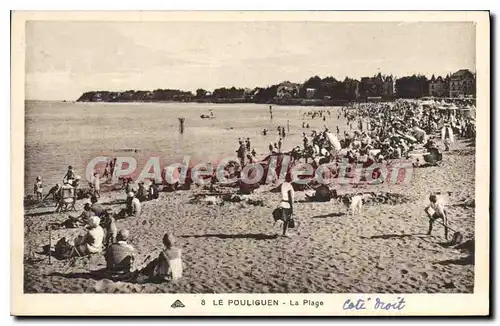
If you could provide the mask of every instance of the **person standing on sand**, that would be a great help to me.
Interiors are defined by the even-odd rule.
[[[116,222],[113,216],[113,209],[109,208],[101,214],[100,226],[102,227],[105,232],[104,243],[104,247],[107,247],[111,245],[117,241],[117,229]]]
[[[281,200],[280,205],[282,213],[283,227],[283,231],[282,235],[287,237],[286,233],[290,223],[294,223],[293,220],[293,211],[294,191],[293,187],[291,183],[291,176],[287,175],[286,179],[281,185]]]
[[[277,148],[279,153],[280,152],[281,154],[282,140],[282,139],[280,138],[277,145],[279,146]]]
[[[93,189],[93,195],[100,198],[100,178],[98,172],[95,172],[93,175],[92,185]]]
[[[105,178],[107,180],[111,179],[110,178],[110,169],[111,159],[108,159],[106,163],[106,165],[104,171],[103,178]]]
[[[159,197],[159,189],[154,179],[153,180],[152,178],[151,183],[148,189],[148,198],[149,200],[158,199]]]
[[[72,166],[68,166],[68,169],[66,173],[63,178],[63,181],[68,181],[68,183],[72,183],[73,179],[75,178],[75,174],[73,170]]]
[[[42,176],[37,176],[36,181],[36,182],[34,185],[34,194],[36,195],[36,199],[40,201],[43,201],[43,183],[41,177]]]
[[[242,168],[245,166],[246,152],[246,148],[243,142],[243,141],[240,140],[239,143],[239,147],[236,152],[237,152],[237,155],[240,161],[240,164]]]
[[[247,152],[250,152],[251,150],[251,144],[250,139],[251,138],[247,137],[246,142],[246,148]]]
[[[448,240],[447,211],[442,203],[438,202],[436,195],[430,195],[429,198],[430,203],[424,210],[429,218],[429,227],[427,235],[431,235],[434,221],[441,219],[443,220],[444,228],[445,239]],[[432,213],[428,212],[432,209]]]

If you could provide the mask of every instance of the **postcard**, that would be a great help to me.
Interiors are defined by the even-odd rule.
[[[422,12],[307,12],[192,12],[16,11],[12,13],[11,290],[11,314],[18,316],[84,315],[181,316],[383,316],[489,315],[489,311],[490,27],[488,11]]]

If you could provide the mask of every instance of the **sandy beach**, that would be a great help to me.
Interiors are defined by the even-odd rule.
[[[49,233],[45,228],[48,223],[63,222],[69,213],[53,213],[55,207],[25,207],[24,289],[25,293],[79,293],[83,292],[116,293],[343,293],[352,292],[377,293],[472,293],[474,286],[474,262],[473,251],[446,246],[442,228],[437,224],[431,237],[426,235],[428,223],[424,210],[430,192],[440,192],[445,195],[450,213],[449,222],[451,227],[464,235],[465,247],[473,245],[474,231],[474,206],[469,204],[474,198],[475,146],[468,142],[458,140],[444,155],[440,166],[414,169],[411,181],[407,184],[360,185],[353,189],[353,185],[339,185],[333,186],[340,194],[356,192],[383,192],[400,195],[406,202],[389,204],[366,203],[362,216],[346,216],[346,208],[338,202],[320,203],[304,202],[304,192],[296,193],[295,218],[301,225],[287,238],[281,237],[280,224],[274,226],[271,213],[280,201],[279,193],[258,191],[250,197],[263,202],[262,206],[241,202],[216,205],[193,201],[193,195],[209,192],[195,185],[190,191],[161,192],[159,199],[143,203],[143,214],[138,218],[129,218],[117,221],[118,228],[127,228],[131,235],[130,243],[138,250],[138,261],[146,260],[149,255],[156,256],[161,248],[161,237],[168,231],[174,234],[183,253],[184,275],[177,283],[143,284],[110,281],[90,278],[88,272],[106,267],[103,256],[79,259],[74,263],[52,259],[50,266],[42,248],[49,243]],[[118,210],[124,204],[116,204],[125,199],[124,191],[104,192],[100,203]],[[51,231],[52,246],[63,236],[72,238],[81,233],[83,229],[64,229]],[[294,126],[301,124],[298,120],[292,122],[294,131],[290,138],[298,140],[302,131]],[[83,201],[79,201],[75,207],[80,213]],[[27,173],[31,175],[36,173],[31,165]],[[226,188],[227,192],[235,193],[236,189]],[[285,125],[286,120],[281,119],[277,124]],[[28,163],[36,161],[33,153]],[[265,148],[265,139],[260,145]]]

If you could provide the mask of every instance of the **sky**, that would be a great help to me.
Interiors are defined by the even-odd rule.
[[[28,21],[26,27],[26,100],[76,100],[83,92],[99,90],[117,91],[168,88],[194,91],[198,88],[212,90],[218,87],[246,87],[269,86],[286,80],[300,83],[315,75],[322,77],[332,76],[338,79],[371,76],[379,72],[397,77],[411,74],[444,75],[464,68],[475,72],[475,26],[469,22],[412,23],[384,22],[346,23],[338,22],[106,22]]]

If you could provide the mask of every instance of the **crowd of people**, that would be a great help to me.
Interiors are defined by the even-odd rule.
[[[475,121],[470,106],[463,108],[436,104],[424,106],[421,102],[408,100],[388,103],[366,103],[342,108],[337,115],[343,115],[349,126],[358,123],[358,130],[341,132],[337,125],[335,134],[325,125],[322,131],[312,130],[310,134],[303,133],[302,144],[293,148],[289,153],[296,160],[303,158],[319,164],[347,159],[351,162],[382,162],[393,159],[408,158],[416,148],[421,147],[427,151],[427,156],[436,152],[439,157],[438,138],[434,135],[441,132],[441,139],[447,151],[455,138],[475,138]],[[68,258],[104,253],[107,264],[107,271],[112,279],[127,277],[134,272],[144,272],[150,276],[170,280],[179,278],[182,274],[181,250],[174,245],[174,237],[168,233],[163,237],[164,248],[156,259],[143,266],[134,266],[136,252],[128,242],[130,235],[128,230],[118,228],[118,220],[126,218],[136,218],[141,216],[142,202],[159,198],[159,186],[153,179],[146,184],[140,181],[135,189],[131,178],[123,178],[121,190],[126,194],[125,207],[117,212],[110,208],[105,209],[99,201],[101,176],[95,171],[89,184],[91,190],[86,197],[82,213],[78,216],[71,216],[57,227],[64,228],[85,228],[85,235],[79,237],[72,243],[61,241],[56,245],[56,249],[66,253]],[[62,186],[56,183],[43,198],[43,182],[41,176],[37,177],[34,186],[34,193],[40,202],[52,197],[57,206],[56,212],[67,211],[75,206],[81,178],[69,166],[62,180]],[[295,226],[293,211],[294,205],[294,189],[289,174],[281,185],[280,213],[274,219],[283,221],[283,235],[287,235],[287,229]],[[253,163],[257,153],[252,147],[250,138],[238,139],[239,145],[236,151],[242,168],[249,163]],[[433,194],[426,211],[430,218],[429,235],[435,220],[442,219],[446,225],[447,212],[437,201]],[[269,152],[274,153],[282,153],[282,141],[286,136],[285,127],[277,126],[278,142],[269,144]],[[107,162],[101,179],[108,180],[113,176],[117,159],[112,159]],[[332,114],[327,110],[306,112],[303,117],[322,118]]]
[[[141,216],[142,208],[142,202],[159,198],[159,188],[155,180],[150,180],[147,186],[143,181],[137,182],[137,188],[133,188],[131,178],[122,178],[122,188],[126,195],[125,206],[118,211],[114,211],[111,207],[106,209],[100,202],[99,173],[95,171],[89,184],[91,191],[87,192],[84,201],[83,210],[79,216],[70,215],[64,222],[51,224],[51,229],[69,228],[67,229],[83,228],[85,232],[72,241],[65,238],[60,239],[55,246],[56,255],[63,259],[67,259],[104,253],[107,264],[106,275],[113,279],[121,279],[138,273],[147,272],[149,277],[171,280],[178,278],[182,275],[182,265],[180,261],[181,254],[180,249],[174,246],[174,237],[170,234],[166,234],[163,240],[165,247],[158,258],[148,265],[148,270],[141,271],[133,264],[136,253],[131,245],[127,243],[129,236],[129,231],[125,229],[118,230],[118,220],[128,218],[137,218]],[[38,201],[42,202],[50,197],[55,202],[56,208],[55,212],[67,212],[72,210],[76,211],[75,204],[80,198],[76,195],[80,187],[81,177],[75,173],[72,166],[69,166],[62,180],[62,186],[56,183],[43,198],[43,182],[41,176],[37,177],[33,188]],[[116,163],[116,159],[107,162],[102,178],[106,179],[111,177]]]

